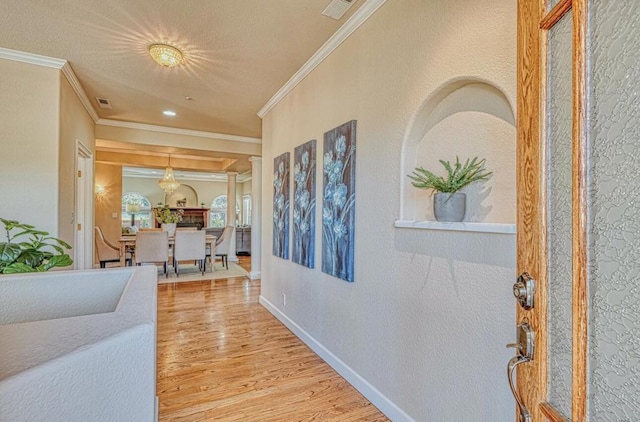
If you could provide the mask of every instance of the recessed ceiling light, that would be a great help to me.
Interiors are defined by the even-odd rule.
[[[176,112],[170,110],[166,110],[162,112],[164,113],[163,114],[167,116],[176,116]]]

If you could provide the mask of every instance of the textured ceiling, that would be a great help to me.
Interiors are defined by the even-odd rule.
[[[339,22],[321,15],[330,0],[93,0],[2,0],[0,18],[0,47],[68,60],[100,118],[251,137],[261,137],[261,122],[256,113],[344,22],[364,1],[357,2]],[[171,69],[163,68],[153,62],[147,52],[148,45],[159,42],[173,44],[185,53],[184,65]],[[95,102],[96,96],[108,98],[114,107],[110,110],[100,109]],[[166,109],[177,111],[177,117],[165,117],[161,112]]]

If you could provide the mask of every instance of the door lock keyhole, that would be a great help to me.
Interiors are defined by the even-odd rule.
[[[523,309],[528,310],[532,309],[534,307],[535,285],[535,281],[527,272],[523,272],[518,278],[517,282],[513,286],[513,292],[514,296]]]

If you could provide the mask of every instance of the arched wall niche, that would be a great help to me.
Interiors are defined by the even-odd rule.
[[[418,221],[433,220],[432,197],[427,191],[413,187],[407,176],[417,167],[424,167],[438,174],[445,174],[439,159],[454,162],[457,156],[463,161],[476,155],[487,160],[487,168],[495,173],[487,183],[477,183],[464,190],[467,194],[467,212],[464,221],[515,224],[516,198],[515,178],[516,140],[514,110],[508,98],[501,89],[487,81],[469,78],[459,78],[446,82],[422,103],[409,127],[403,143],[401,166],[401,189],[400,220],[405,221]]]
[[[185,207],[199,207],[198,200],[198,195],[195,189],[191,186],[187,184],[181,184],[176,191],[171,194],[165,194],[165,204],[167,204],[171,207],[177,207],[177,201],[186,199]]]

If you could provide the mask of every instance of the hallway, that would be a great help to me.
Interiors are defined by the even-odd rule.
[[[160,421],[311,421],[384,421],[389,420],[258,303],[260,281],[250,281],[244,277],[219,280],[158,285],[158,317],[157,394],[159,398]],[[248,258],[241,258],[240,265],[249,265]]]

